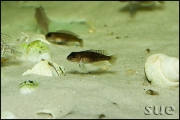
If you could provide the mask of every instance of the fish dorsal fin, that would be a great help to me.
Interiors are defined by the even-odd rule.
[[[1,37],[4,36],[12,38],[12,37],[3,33],[1,33]]]
[[[87,52],[91,52],[98,53],[104,55],[106,55],[106,51],[104,50],[95,50],[89,49],[91,50],[86,50]]]
[[[39,8],[44,11],[44,9],[40,4]]]
[[[14,39],[12,37],[3,33],[1,33],[1,43],[3,43],[7,44],[8,41],[6,40],[10,39]]]
[[[64,30],[57,30],[56,32],[60,33],[69,34],[75,36],[76,37],[80,37],[78,35],[70,31]]]

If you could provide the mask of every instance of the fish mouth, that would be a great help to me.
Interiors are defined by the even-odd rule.
[[[68,55],[66,59],[69,61],[71,61],[71,57],[69,56]]]
[[[70,60],[68,57],[65,59]]]
[[[73,58],[72,59],[70,55],[70,58],[69,55],[66,59],[69,61],[73,62],[77,62],[77,59]]]

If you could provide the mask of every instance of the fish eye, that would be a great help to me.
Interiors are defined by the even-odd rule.
[[[51,33],[49,33],[45,36],[47,37],[51,37]]]
[[[76,57],[76,53],[72,52],[70,56],[72,57],[70,58],[75,58]]]

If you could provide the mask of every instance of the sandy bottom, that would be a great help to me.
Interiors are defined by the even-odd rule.
[[[22,76],[22,73],[36,64],[32,62],[25,62],[17,60],[13,58],[6,62],[1,67],[1,113],[10,112],[17,118],[179,118],[179,88],[172,89],[160,88],[144,82],[146,79],[144,71],[144,65],[148,56],[156,53],[160,53],[179,58],[179,2],[166,2],[164,6],[158,3],[151,9],[140,9],[134,16],[130,16],[129,10],[126,3],[116,2],[1,2],[1,32],[17,38],[22,37],[21,31],[31,36],[40,34],[37,28],[37,24],[34,18],[35,8],[42,4],[47,15],[52,21],[50,30],[64,29],[69,25],[70,29],[81,37],[84,41],[84,46],[66,46],[50,45],[52,53],[52,60],[60,65],[64,66],[66,70],[66,76],[50,77],[35,75]],[[105,72],[93,72],[86,74],[79,73],[79,68],[77,63],[73,63],[66,60],[67,55],[74,51],[90,50],[88,49],[102,50],[106,50],[109,55],[117,54],[118,58],[115,65],[109,70]],[[19,92],[20,84],[26,80],[34,80],[40,83],[38,88],[31,94],[23,95]],[[165,108],[169,106],[174,106],[175,110],[170,112],[174,115],[166,115]],[[148,88],[159,92],[159,95],[149,95],[145,93]],[[70,23],[88,23],[88,26],[78,25],[71,26]],[[161,108],[161,114],[154,115],[154,105],[157,111]],[[147,108],[151,107],[149,111],[150,115],[144,115],[148,112]],[[150,52],[146,53],[146,48],[150,48]],[[43,113],[36,114],[38,111]],[[59,22],[60,26],[57,26]]]

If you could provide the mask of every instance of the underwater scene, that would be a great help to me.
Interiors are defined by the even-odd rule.
[[[95,1],[23,1],[1,1],[1,119],[83,119],[124,119],[122,118],[159,119],[175,119],[179,118],[179,1]]]

